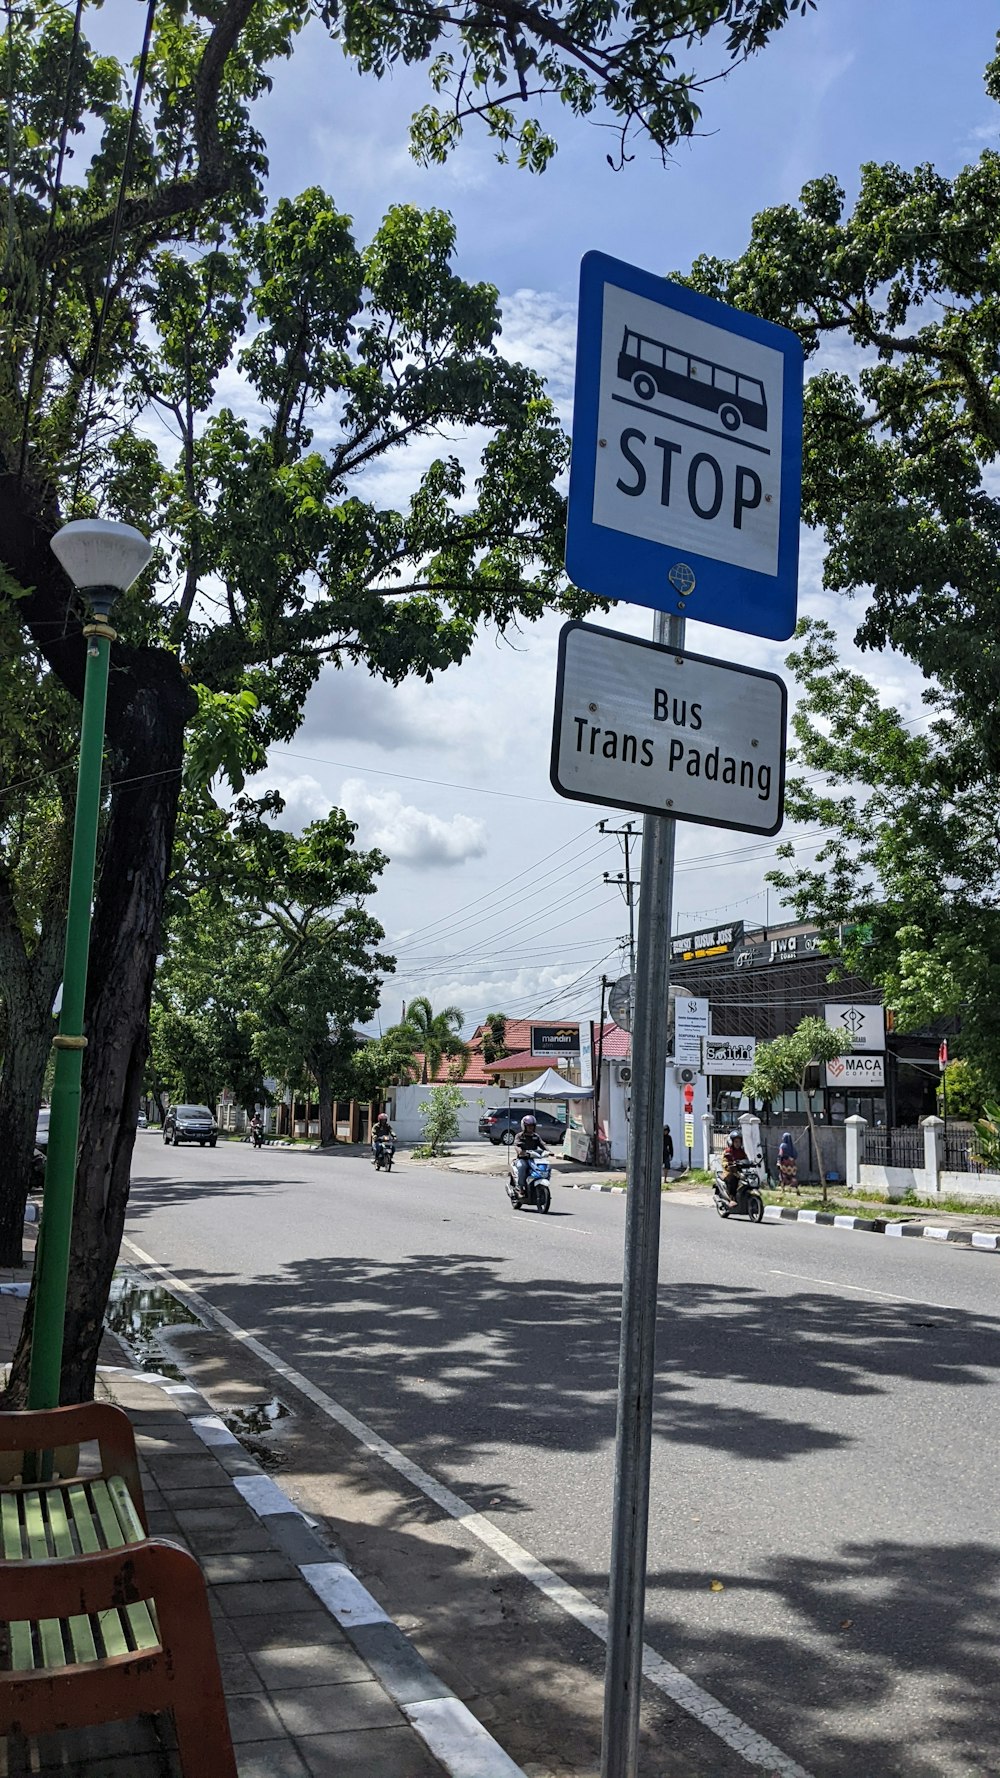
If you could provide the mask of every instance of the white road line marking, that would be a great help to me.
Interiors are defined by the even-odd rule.
[[[924,1299],[918,1299],[886,1292],[863,1286],[856,1286],[845,1282],[826,1280],[812,1276],[772,1268],[770,1274],[821,1285],[837,1290],[846,1290],[870,1296],[874,1296],[912,1305],[933,1308],[952,1313],[965,1313],[966,1311],[950,1305],[944,1305]]]
[[[243,1344],[280,1377],[294,1387],[373,1455],[378,1456],[545,1596],[604,1643],[608,1634],[607,1613],[447,1487],[400,1451],[206,1299],[127,1238],[122,1243],[144,1265],[160,1276],[175,1295]],[[643,1647],[643,1671],[645,1678],[751,1765],[764,1770],[769,1778],[813,1778],[808,1771],[753,1729],[686,1674],[648,1646]]]

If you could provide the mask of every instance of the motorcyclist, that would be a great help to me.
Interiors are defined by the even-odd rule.
[[[517,1190],[522,1195],[526,1194],[530,1155],[543,1154],[547,1151],[537,1131],[537,1123],[534,1115],[529,1113],[523,1117],[515,1139],[515,1148],[517,1179]]]
[[[745,1181],[745,1176],[742,1171],[749,1159],[744,1144],[742,1133],[738,1129],[731,1131],[722,1159],[722,1182],[734,1207],[738,1204],[740,1191]]]
[[[251,1117],[249,1128],[253,1145],[258,1147],[262,1145],[264,1132],[262,1119],[259,1112],[255,1111]]]
[[[385,1111],[384,1110],[377,1115],[372,1131],[371,1144],[374,1151],[379,1142],[395,1142],[394,1133]]]

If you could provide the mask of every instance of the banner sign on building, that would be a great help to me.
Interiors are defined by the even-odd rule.
[[[709,1025],[709,1003],[707,999],[679,995],[673,1002],[674,1010],[674,1060],[677,1065],[696,1068],[700,1067],[702,1041],[707,1037]]]
[[[755,1061],[756,1039],[752,1037],[713,1036],[704,1038],[703,1049],[702,1072],[710,1076],[723,1075],[744,1076],[752,1071]]]
[[[817,933],[795,933],[776,937],[766,942],[738,947],[735,956],[735,969],[740,970],[778,963],[801,961],[823,954],[821,935]]]
[[[671,939],[671,963],[684,963],[728,955],[744,942],[744,922],[736,922],[728,925],[676,936]]]
[[[559,1026],[531,1027],[531,1036],[530,1049],[533,1056],[545,1057],[554,1056],[577,1056],[580,1051],[580,1030],[577,1024]]]
[[[850,1053],[832,1059],[825,1064],[826,1085],[833,1088],[850,1089],[882,1088],[885,1083],[884,1056],[880,1053]]]
[[[848,1003],[826,1004],[824,1010],[825,1022],[831,1029],[848,1034],[852,1039],[852,1053],[858,1051],[885,1051],[885,1028],[884,1011],[881,1005]]]

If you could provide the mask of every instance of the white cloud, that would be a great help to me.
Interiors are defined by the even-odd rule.
[[[405,803],[396,791],[374,791],[358,779],[349,779],[342,785],[341,806],[358,826],[360,843],[385,850],[394,864],[406,863],[416,868],[451,866],[485,855],[487,847],[487,827],[485,822],[462,814],[447,819]]]
[[[279,817],[280,825],[299,833],[312,822],[326,816],[333,805],[333,800],[323,789],[316,779],[307,774],[290,775],[275,768],[270,768],[250,779],[247,788],[252,795],[259,796],[269,790],[277,790],[285,801],[284,813]]]

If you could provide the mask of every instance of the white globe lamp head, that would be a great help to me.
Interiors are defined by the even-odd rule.
[[[146,566],[152,553],[152,545],[135,527],[111,520],[85,519],[68,522],[51,538],[51,547],[73,584],[84,594],[98,617],[106,617],[117,594],[127,589]]]

